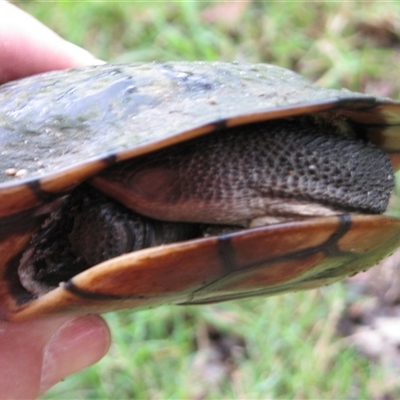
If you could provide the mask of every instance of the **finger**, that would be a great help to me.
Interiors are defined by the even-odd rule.
[[[39,391],[42,367],[43,355],[43,350],[47,342],[51,337],[68,319],[64,317],[45,320],[17,323],[13,323],[2,321],[0,323],[0,389],[0,397],[6,399],[25,399],[37,397]]]
[[[41,381],[41,387],[40,392],[42,393],[61,380],[65,377],[86,367],[96,362],[106,354],[110,344],[110,333],[106,324],[102,318],[96,315],[80,317],[66,323],[54,334],[45,348]]]
[[[51,70],[55,70],[102,63],[85,50],[71,43],[67,42],[33,17],[11,4],[0,0],[0,83],[21,77]]]
[[[79,318],[63,317],[51,318],[34,321],[15,323],[0,321],[0,399],[33,399],[64,377],[85,367],[101,358],[107,350],[110,342],[110,333],[104,321],[99,316],[88,316]]]

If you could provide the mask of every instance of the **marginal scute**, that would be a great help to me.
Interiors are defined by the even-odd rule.
[[[98,265],[73,278],[72,283],[82,292],[89,292],[86,298],[68,290],[68,286],[62,286],[42,297],[13,315],[13,319],[19,320],[33,317],[40,314],[69,313],[82,314],[95,311],[102,312],[124,308],[145,308],[165,303],[192,304],[200,304],[251,296],[268,296],[295,290],[310,289],[334,282],[363,269],[369,264],[371,257],[374,263],[400,244],[400,233],[399,222],[395,219],[379,216],[353,216],[352,220],[358,233],[370,228],[375,232],[380,233],[380,224],[393,233],[390,238],[377,239],[376,245],[380,250],[376,255],[373,248],[369,253],[337,250],[327,258],[325,242],[333,244],[330,239],[340,229],[342,222],[336,217],[320,218],[294,223],[279,224],[275,227],[258,228],[250,231],[230,234],[237,261],[246,261],[237,275],[228,267],[221,264],[217,249],[217,238],[209,238],[143,250],[118,257]],[[314,241],[316,252],[308,251],[307,238],[316,232],[318,239]],[[264,282],[251,280],[251,276],[259,273],[266,278]],[[296,236],[299,245],[288,246]],[[245,289],[240,286],[241,279],[247,283]],[[270,255],[270,249],[277,249],[274,255]],[[272,277],[276,284],[268,285]],[[189,269],[187,262],[188,256],[191,260]],[[345,240],[346,233],[339,236]]]

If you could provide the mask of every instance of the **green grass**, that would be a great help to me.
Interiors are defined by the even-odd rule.
[[[166,306],[147,311],[114,313],[106,316],[113,332],[113,345],[108,355],[96,365],[65,380],[42,397],[48,399],[113,399],[132,398],[145,399],[298,398],[315,399],[400,397],[400,386],[388,372],[357,354],[335,331],[338,316],[352,297],[341,283],[323,289],[266,299],[260,298],[202,307],[178,307]],[[98,57],[113,62],[164,60],[238,60],[273,63],[293,69],[322,85],[340,87],[398,98],[400,93],[400,76],[398,70],[400,32],[397,18],[400,13],[400,2],[363,1],[335,2],[264,1],[248,3],[234,22],[226,22],[227,11],[213,22],[207,22],[207,14],[214,2],[192,1],[166,2],[90,2],[86,1],[32,2],[17,3],[69,40],[89,50]]]
[[[155,310],[132,313],[125,312],[111,314],[106,317],[113,329],[114,343],[107,357],[93,367],[57,385],[46,397],[59,399],[84,398],[196,399],[247,398],[257,399],[274,398],[366,398],[377,390],[380,394],[385,388],[385,375],[359,356],[341,339],[335,336],[335,325],[344,305],[345,292],[339,284],[322,290],[283,296],[269,299],[255,299],[212,306],[179,308],[165,306]],[[232,352],[224,357],[214,350],[215,335],[230,346]]]
[[[210,22],[209,11],[216,2],[198,1],[165,2],[161,1],[103,2],[75,1],[51,2],[27,2],[16,3],[33,14],[65,38],[89,50],[99,57],[108,61],[197,60],[243,60],[253,62],[268,62],[296,70],[323,85],[334,87],[345,86],[352,90],[363,90],[367,87],[372,94],[383,92],[394,97],[400,93],[400,80],[394,66],[398,64],[398,53],[396,49],[399,39],[398,24],[396,18],[400,11],[400,5],[397,1],[390,2],[372,1],[334,2],[270,1],[248,3],[235,21],[224,22],[225,17],[233,11],[224,11],[216,21]],[[383,88],[378,84],[383,78],[391,87]]]

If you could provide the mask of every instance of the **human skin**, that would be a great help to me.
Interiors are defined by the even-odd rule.
[[[0,0],[0,83],[26,76],[35,74],[51,70],[56,70],[86,65],[97,64],[101,62],[95,58],[85,50],[77,46],[62,39],[62,38],[28,14],[9,3]]]
[[[17,323],[0,321],[0,398],[9,399],[33,399],[67,376],[96,362],[107,352],[110,344],[110,332],[103,319],[95,314],[81,317],[62,316]],[[30,75],[51,70],[68,68],[101,63],[88,52],[66,41],[28,14],[9,3],[0,0],[0,83]]]

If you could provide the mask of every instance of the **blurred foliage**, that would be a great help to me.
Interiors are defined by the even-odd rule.
[[[105,316],[112,327],[114,339],[110,353],[98,364],[58,384],[44,398],[70,399],[111,398],[144,398],[148,399],[181,398],[193,399],[232,398],[400,398],[400,386],[389,372],[359,356],[335,332],[340,313],[353,296],[338,284],[324,289],[266,299],[254,299],[204,307],[165,307],[136,313],[123,312]],[[346,87],[352,90],[396,98],[400,97],[400,74],[396,67],[400,60],[400,1],[307,2],[299,1],[243,1],[224,2],[200,1],[139,1],[121,2],[61,1],[57,2],[37,1],[14,2],[65,38],[87,49],[100,58],[114,62],[181,60],[231,60],[272,63],[295,70],[321,85],[332,87]]]
[[[89,50],[100,58],[115,62],[185,60],[215,60],[261,62],[272,63],[295,70],[322,85],[345,88],[396,97],[400,94],[400,79],[394,66],[399,65],[400,33],[400,1],[309,2],[295,1],[280,2],[276,1],[237,1],[225,2],[191,1],[167,2],[160,1],[102,2],[79,1],[47,2],[27,2],[17,3],[41,20],[65,38]]]

